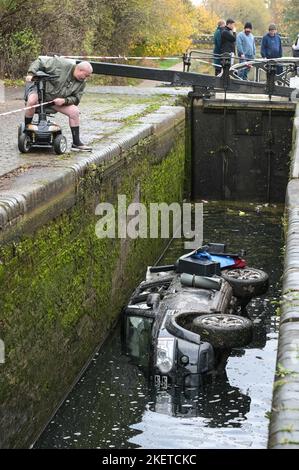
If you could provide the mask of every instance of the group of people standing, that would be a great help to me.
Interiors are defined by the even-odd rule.
[[[240,62],[247,62],[255,59],[256,53],[255,37],[252,33],[253,27],[251,22],[245,22],[243,31],[236,33],[235,21],[230,18],[226,20],[219,20],[217,28],[214,34],[214,57],[215,75],[220,75],[222,67],[222,59],[219,55],[228,54],[231,56],[231,63],[232,65],[236,51]],[[271,23],[268,28],[268,32],[263,36],[261,46],[261,54],[262,58],[270,59],[282,57],[283,53],[281,40],[280,36],[277,32],[277,28],[275,24]],[[245,67],[239,71],[239,75],[243,80],[247,80],[249,68]],[[299,56],[299,34],[293,48],[293,53],[294,57]],[[282,66],[277,66],[277,74],[282,73]]]
[[[218,21],[218,26],[214,34],[214,54],[215,74],[218,75],[221,73],[222,60],[219,56],[223,54],[229,54],[231,57],[231,64],[233,62],[237,47],[237,52],[240,62],[250,61],[255,58],[256,52],[255,38],[252,33],[252,23],[248,22],[244,23],[244,30],[237,34],[234,20],[230,18],[226,21],[222,20]],[[244,68],[240,73],[241,78],[245,80],[247,79],[248,69]]]

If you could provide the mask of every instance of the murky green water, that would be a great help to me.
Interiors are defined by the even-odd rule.
[[[275,315],[276,305],[272,303],[279,298],[280,280],[282,269],[282,259],[281,248],[283,244],[281,226],[282,208],[251,205],[209,203],[204,205],[204,241],[227,242],[231,252],[246,248],[248,265],[265,270],[270,275],[270,288],[266,296],[253,300],[248,307],[248,313],[254,322],[254,341],[248,348],[234,350],[228,361],[225,375],[208,384],[201,390],[180,391],[155,393],[137,367],[131,364],[129,358],[121,354],[119,327],[111,335],[100,352],[95,356],[86,372],[71,393],[36,444],[37,448],[147,448],[166,449],[233,448],[263,448],[267,447],[268,420],[265,414],[271,409],[272,387],[276,357],[278,321]],[[171,263],[182,254],[182,240],[176,240],[169,249],[161,263]]]

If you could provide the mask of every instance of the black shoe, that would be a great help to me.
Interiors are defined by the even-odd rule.
[[[82,143],[78,144],[80,145],[75,145],[73,142],[71,149],[71,151],[81,151],[90,152],[92,151],[92,147],[89,146]]]

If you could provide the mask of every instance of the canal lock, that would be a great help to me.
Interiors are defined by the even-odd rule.
[[[289,170],[289,156],[292,146],[292,119],[294,115],[294,106],[288,103],[252,103],[248,101],[211,101],[193,96],[191,114],[191,150],[190,175],[192,200],[198,201],[204,200],[204,237],[205,241],[226,242],[232,250],[248,249],[248,264],[264,269],[270,276],[270,291],[262,298],[257,299],[249,306],[249,315],[254,319],[255,333],[253,344],[247,348],[234,351],[229,360],[226,374],[201,390],[158,392],[150,386],[143,374],[127,357],[121,354],[120,333],[118,325],[93,358],[88,368],[35,444],[35,447],[66,448],[78,447],[99,448],[246,448],[267,447],[269,415],[271,407],[273,378],[275,371],[278,320],[276,311],[281,289],[282,257],[281,249],[283,244],[281,220]],[[183,240],[174,240],[164,255],[163,264],[172,263],[182,252]]]

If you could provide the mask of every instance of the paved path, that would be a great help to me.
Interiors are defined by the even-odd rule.
[[[139,89],[134,87],[89,87],[80,104],[82,140],[88,143],[105,139],[130,123],[151,111],[156,106],[175,103],[176,95],[187,93],[188,89],[156,88]],[[68,156],[58,156],[47,150],[43,152],[36,151],[28,154],[20,154],[17,147],[17,127],[23,120],[23,112],[0,118],[0,181],[16,174],[20,173],[33,166],[51,166],[52,162]],[[6,88],[5,93],[5,103],[0,104],[0,113],[24,107],[23,94],[23,88]],[[71,142],[71,135],[68,124],[68,119],[58,112],[55,116],[55,121],[62,125],[63,131],[67,138],[69,147]]]
[[[153,87],[157,87],[165,84],[162,82],[155,81],[149,80],[144,80],[138,85],[136,86],[142,88]],[[183,71],[183,64],[184,63],[180,62],[174,65],[167,69],[170,70],[179,71]]]
[[[158,86],[161,82],[145,81],[139,86],[121,86],[117,87],[105,86],[89,86],[80,106],[81,120],[82,140],[88,143],[105,139],[134,120],[152,110],[153,106],[157,107],[161,105],[174,104],[177,96],[181,95],[186,96],[192,88]],[[9,177],[11,173],[13,174],[25,171],[27,167],[38,166],[50,166],[52,162],[65,157],[56,155],[49,151],[20,154],[17,147],[17,127],[23,120],[23,112],[1,117],[0,118],[0,179]],[[5,93],[5,102],[0,104],[0,113],[24,107],[23,88],[6,88]],[[71,137],[67,118],[59,113],[55,115],[55,121],[61,125],[66,136],[70,147]],[[264,100],[268,98],[263,95],[246,96],[242,98]],[[229,95],[228,98],[242,99],[241,95]],[[176,64],[173,69],[182,69],[182,64]],[[223,100],[223,94],[216,95]]]

